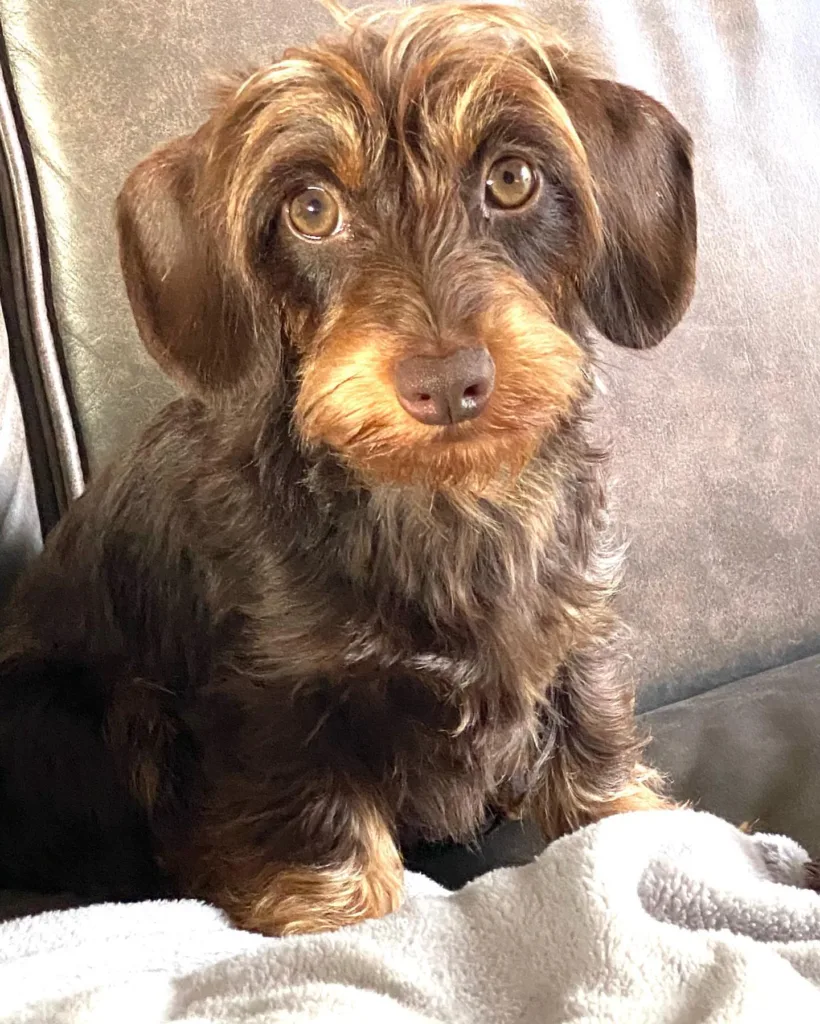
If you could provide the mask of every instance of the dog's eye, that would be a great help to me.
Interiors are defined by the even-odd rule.
[[[488,204],[497,208],[508,210],[520,208],[534,195],[538,184],[536,172],[526,161],[516,157],[506,157],[497,161],[490,167],[485,186],[485,193]]]
[[[328,191],[320,187],[308,187],[293,197],[287,205],[287,215],[290,225],[299,235],[312,240],[324,239],[336,233],[341,228],[341,211],[338,203]]]

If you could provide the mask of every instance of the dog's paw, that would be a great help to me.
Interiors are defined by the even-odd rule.
[[[370,919],[382,917],[398,909],[402,902],[403,880],[401,863],[397,862],[388,871],[378,870],[369,871],[349,870],[346,865],[334,868],[285,867],[272,877],[264,893],[252,900],[225,908],[237,927],[267,935],[281,936],[332,931]]]

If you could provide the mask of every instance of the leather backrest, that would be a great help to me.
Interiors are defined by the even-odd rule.
[[[602,348],[603,374],[610,387],[603,419],[615,442],[616,501],[625,532],[633,541],[624,606],[634,629],[635,669],[649,707],[815,650],[820,646],[820,478],[817,401],[820,390],[820,316],[817,293],[820,240],[820,25],[814,0],[793,0],[788,5],[731,0],[560,0],[536,5],[572,41],[595,51],[612,74],[655,95],[677,113],[695,136],[701,236],[698,292],[689,316],[659,350],[647,355]],[[0,0],[10,71],[36,168],[51,266],[54,311],[91,471],[118,450],[173,392],[138,344],[119,278],[111,213],[114,197],[128,169],[157,143],[194,126],[201,117],[205,72],[263,61],[328,26],[327,16],[317,5],[285,0],[251,0],[239,6],[226,0],[63,0]]]
[[[4,320],[0,315],[0,602],[5,597],[15,578],[41,547],[40,524],[19,398],[11,370],[8,338]]]

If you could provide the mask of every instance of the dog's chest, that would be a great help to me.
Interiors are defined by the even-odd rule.
[[[406,620],[391,628],[371,623],[358,629],[356,641],[347,651],[345,681],[336,692],[335,737],[380,776],[409,778],[421,773],[458,774],[478,772],[489,786],[496,775],[508,772],[512,761],[519,764],[534,740],[541,701],[556,670],[556,656],[546,630],[530,629],[525,649],[522,645],[523,630],[511,637],[501,624],[484,623],[475,631],[464,624],[450,631],[433,629],[419,617],[409,629]]]

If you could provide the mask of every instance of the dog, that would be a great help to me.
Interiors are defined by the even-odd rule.
[[[595,389],[595,330],[617,345],[647,349],[669,334],[689,305],[695,279],[696,219],[690,136],[663,105],[633,89],[599,77],[548,29],[517,7],[446,2],[377,13],[335,11],[337,34],[251,73],[224,79],[202,128],[155,151],[130,174],[118,199],[117,219],[125,284],[142,341],[185,394],[158,414],[131,451],[89,485],[19,582],[6,612],[0,644],[0,877],[5,885],[123,900],[170,893],[212,901],[241,928],[277,935],[333,929],[393,911],[402,901],[402,849],[423,840],[469,840],[492,814],[536,821],[546,840],[619,811],[670,806],[656,775],[643,761],[632,688],[616,657],[619,622],[613,606],[618,570],[606,508],[604,456],[587,428]]]

